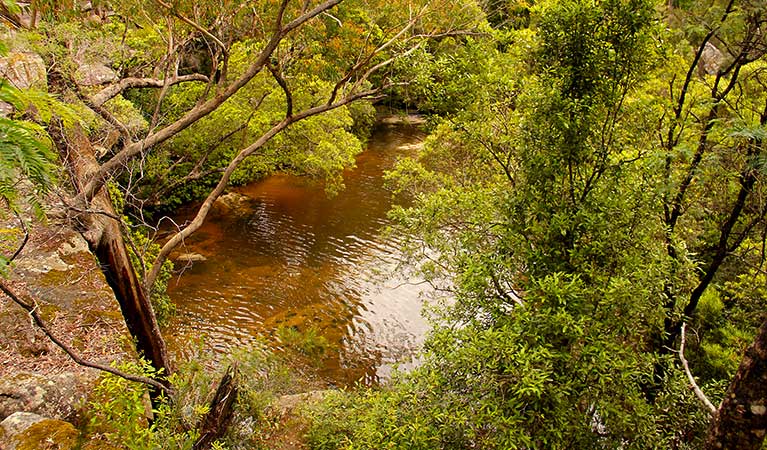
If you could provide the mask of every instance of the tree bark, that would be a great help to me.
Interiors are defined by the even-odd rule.
[[[170,374],[171,370],[166,350],[166,346],[161,334],[149,299],[133,267],[122,233],[119,220],[106,190],[101,188],[88,206],[73,205],[78,214],[74,218],[79,229],[99,263],[100,267],[118,302],[128,329],[135,341],[137,351],[149,361],[153,368],[162,371],[163,378]],[[70,131],[54,133],[60,152],[67,160],[75,189],[80,192],[99,167],[91,144],[81,127],[76,127]]]
[[[767,429],[767,364],[767,319],[761,326],[755,340],[747,350],[735,376],[710,426],[705,448],[710,450],[719,449],[757,450],[761,448]]]
[[[220,382],[213,398],[210,404],[209,410],[202,420],[199,428],[200,436],[193,446],[193,450],[202,450],[210,448],[212,444],[224,434],[231,420],[234,410],[234,406],[237,396],[237,379],[236,381],[237,370],[236,366],[230,366],[225,373]]]

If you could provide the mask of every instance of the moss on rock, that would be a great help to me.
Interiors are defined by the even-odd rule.
[[[74,449],[78,441],[79,433],[72,424],[59,420],[51,419],[47,419],[34,424],[15,437],[16,443],[16,450],[69,450]]]

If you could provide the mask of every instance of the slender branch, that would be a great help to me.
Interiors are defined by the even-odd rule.
[[[18,212],[14,211],[14,213],[20,224],[23,232],[24,232],[24,236],[23,240],[19,246],[10,258],[8,258],[8,262],[14,261],[19,255],[25,247],[28,242],[29,238],[29,231],[23,219]]]
[[[681,340],[678,354],[683,366],[686,375],[690,383],[695,394],[698,398],[707,408],[711,417],[716,413],[717,409],[710,401],[697,384],[690,370],[689,365],[684,355],[686,322],[681,326]]]
[[[676,127],[679,123],[686,100],[686,95],[690,86],[694,72],[700,60],[705,49],[706,44],[711,40],[720,27],[713,27],[706,35],[699,46],[693,60],[688,69],[685,79],[683,83],[677,103],[674,109],[674,119],[669,128],[667,139],[667,149],[671,151],[679,139],[674,139],[674,134]],[[734,0],[730,0],[720,20],[720,26],[726,21],[729,15],[733,10],[734,4]]]
[[[282,89],[285,95],[286,99],[286,112],[285,117],[290,118],[293,114],[293,101],[292,94],[288,86],[286,81],[277,68],[268,62],[267,67],[269,71],[272,75],[275,80]]]
[[[174,54],[174,47],[175,47],[173,31],[173,20],[169,17],[167,18],[168,30],[168,39],[167,58],[165,64],[164,79],[164,83],[160,91],[150,125],[149,129],[153,129],[156,127],[159,120],[162,104],[170,87],[170,82],[172,79],[170,75],[171,66],[173,69],[173,77],[177,77],[180,60],[179,56]]]
[[[170,388],[155,380],[145,377],[127,373],[115,368],[81,358],[72,348],[56,337],[38,313],[38,304],[31,305],[20,298],[4,281],[0,280],[0,290],[16,304],[28,312],[33,319],[35,323],[51,341],[64,351],[73,361],[79,365],[107,372],[130,381],[141,383],[152,387],[158,390],[158,392],[165,392],[172,395],[173,393]]]
[[[216,168],[205,171],[201,170],[203,166],[214,151],[222,144],[237,133],[247,128],[257,108],[255,108],[253,113],[240,125],[231,131],[219,138],[215,144],[208,148],[189,173],[181,178],[171,182],[163,184],[149,199],[150,203],[158,203],[160,198],[169,192],[171,192],[178,187],[187,183],[215,173],[220,173],[225,170],[221,168]],[[173,167],[166,172],[171,174]],[[269,94],[265,94],[261,97],[263,99]]]
[[[384,43],[375,49],[363,59],[359,61],[353,66],[349,70],[346,75],[339,80],[335,85],[332,92],[328,103],[332,103],[335,99],[338,92],[344,84],[346,84],[356,72],[369,62],[371,61],[373,57],[393,44],[409,30],[413,27],[417,19],[421,17],[423,10],[416,18],[412,19],[398,32]]]
[[[130,132],[126,126],[116,118],[113,114],[103,107],[103,103],[101,104],[94,103],[91,99],[85,96],[75,84],[75,92],[79,99],[89,108],[98,114],[105,120],[116,128],[125,141],[129,143],[133,140]]]
[[[209,82],[209,78],[205,75],[198,73],[174,77],[169,81],[163,79],[147,78],[141,78],[131,77],[122,79],[117,83],[107,87],[92,96],[90,100],[94,105],[99,106],[103,105],[107,101],[128,89],[135,88],[161,88],[167,84],[173,85],[185,82],[198,81]]]

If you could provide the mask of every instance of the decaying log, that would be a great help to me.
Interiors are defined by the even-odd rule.
[[[231,420],[237,395],[237,368],[234,364],[227,369],[219,384],[213,399],[211,400],[209,410],[201,422],[200,428],[200,436],[193,446],[193,450],[202,450],[210,448],[211,445],[224,434]]]

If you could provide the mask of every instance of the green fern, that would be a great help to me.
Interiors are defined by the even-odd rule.
[[[0,117],[0,204],[4,204],[11,212],[18,212],[21,205],[29,205],[38,217],[43,215],[41,200],[49,191],[55,182],[54,172],[55,168],[53,163],[55,156],[51,149],[51,141],[44,128],[37,123],[5,117]],[[5,81],[0,81],[0,100],[10,103],[18,111],[26,111],[31,105],[41,118],[49,120],[65,107],[47,94],[17,90]],[[5,276],[8,263],[8,257],[0,254],[0,276]]]

